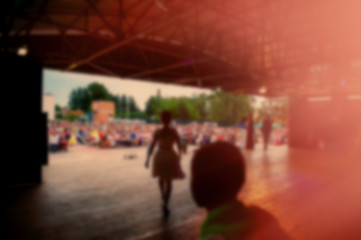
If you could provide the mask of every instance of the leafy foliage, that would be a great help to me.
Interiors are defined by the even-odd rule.
[[[111,100],[111,95],[108,91],[104,85],[97,83],[92,83],[88,85],[87,89],[90,95],[92,101],[103,100]]]
[[[278,123],[285,124],[287,120],[289,111],[288,101],[278,101],[278,102],[271,104],[264,103],[258,111],[258,115],[259,119],[258,120],[260,121],[266,117],[266,115],[271,114],[273,121]]]
[[[92,100],[91,94],[87,88],[79,88],[74,90],[73,90],[70,95],[69,105],[70,109],[75,110],[80,109],[85,112],[90,111],[90,108]]]
[[[208,96],[204,94],[190,98],[183,97],[179,98],[162,98],[159,96],[154,96],[149,99],[147,103],[145,112],[149,118],[159,119],[159,115],[163,110],[167,110],[171,111],[174,119],[190,121],[192,120],[201,121],[213,121],[227,123],[235,123],[241,121],[242,118],[246,116],[251,109],[250,99],[246,96],[223,92],[224,91],[215,91],[212,95]]]
[[[139,112],[139,109],[134,100],[132,96],[127,98],[125,95],[119,96],[113,95],[109,93],[109,92],[104,85],[97,83],[91,83],[85,88],[81,88],[75,89],[71,92],[69,100],[69,106],[71,110],[81,110],[84,112],[91,112],[91,103],[94,101],[104,100],[105,101],[113,101],[115,104],[115,117],[127,116],[126,115],[128,111],[130,117],[134,112]]]
[[[150,97],[146,104],[145,112],[140,111],[133,97],[129,97],[110,94],[103,84],[96,83],[91,83],[85,88],[81,88],[75,89],[71,92],[69,100],[69,106],[71,110],[81,110],[85,113],[91,111],[91,102],[97,100],[113,101],[115,104],[115,117],[127,118],[150,119],[156,120],[160,118],[160,113],[164,110],[170,110],[174,119],[185,121],[214,121],[222,123],[233,123],[240,122],[251,110],[250,98],[247,96],[224,92],[225,91],[218,90],[209,95],[202,94],[194,97],[162,98],[160,94]]]
[[[218,90],[211,96],[210,101],[211,108],[209,114],[209,120],[218,122],[227,123],[234,123],[239,122],[252,110],[249,97],[244,95],[240,95],[232,93],[228,93],[223,91]]]
[[[60,105],[56,104],[55,107],[55,119],[63,119],[63,115],[61,111],[62,111],[62,107]]]

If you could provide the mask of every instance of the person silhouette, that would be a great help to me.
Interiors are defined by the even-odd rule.
[[[254,127],[253,114],[251,113],[249,113],[247,121],[247,134],[246,145],[246,149],[253,150],[254,146]]]
[[[153,159],[153,166],[152,173],[153,177],[159,177],[159,186],[163,203],[162,205],[163,213],[163,217],[168,217],[170,212],[168,206],[169,201],[172,189],[172,180],[184,178],[184,174],[181,168],[180,163],[181,149],[180,142],[180,138],[175,128],[170,127],[171,119],[172,119],[170,111],[163,111],[161,114],[161,119],[163,126],[162,128],[155,131],[151,144],[149,148],[147,158],[145,163],[145,167],[148,168],[149,167],[150,157],[156,144],[158,143],[158,149]],[[173,148],[173,144],[176,144],[178,148],[178,155]]]
[[[191,167],[191,191],[193,199],[197,205],[207,210],[207,216],[202,225],[200,230],[199,239],[224,239],[228,240],[251,239],[275,239],[280,240],[291,239],[281,227],[278,222],[271,214],[259,207],[255,206],[247,206],[241,201],[237,200],[237,196],[245,181],[245,165],[243,156],[239,149],[230,143],[224,142],[216,142],[204,146],[196,151],[192,160]]]
[[[264,150],[267,150],[268,145],[269,141],[269,139],[272,129],[272,121],[270,115],[268,114],[266,118],[264,120],[262,124],[263,141],[264,143]]]

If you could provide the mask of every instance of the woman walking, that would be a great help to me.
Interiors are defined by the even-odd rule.
[[[181,169],[180,164],[180,155],[181,151],[180,140],[179,136],[176,130],[169,126],[171,121],[171,113],[168,111],[163,111],[161,114],[161,119],[163,126],[162,128],[157,130],[154,134],[152,142],[149,149],[147,158],[145,163],[145,167],[148,168],[149,166],[150,157],[156,144],[158,143],[158,149],[155,155],[153,160],[153,164],[152,175],[159,178],[159,186],[163,203],[162,207],[164,216],[168,218],[169,212],[168,205],[172,189],[172,180],[177,179],[184,178],[184,175]],[[178,148],[178,155],[173,148],[173,144],[176,144]]]

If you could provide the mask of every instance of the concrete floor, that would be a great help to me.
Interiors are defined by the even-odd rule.
[[[189,169],[194,147],[183,157],[182,164],[187,176],[185,180],[175,180],[171,201],[171,214],[168,221],[163,221],[161,213],[161,202],[156,179],[151,178],[150,170],[143,167],[147,148],[117,149],[107,150],[75,145],[66,153],[51,154],[49,165],[43,167],[43,182],[42,186],[12,189],[5,198],[7,209],[7,221],[6,226],[9,239],[89,239],[93,240],[138,239],[197,239],[199,227],[205,216],[205,211],[198,208],[192,201],[189,190]],[[265,153],[259,144],[254,151],[243,151],[247,161],[247,183],[238,197],[248,204],[258,205],[273,214],[287,233],[294,239],[342,239],[361,240],[361,158],[351,154],[339,152],[328,152],[291,149],[285,146],[273,146]],[[134,153],[138,156],[133,159],[124,159],[124,154]]]

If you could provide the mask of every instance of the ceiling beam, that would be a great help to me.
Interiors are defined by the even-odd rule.
[[[67,70],[71,70],[76,68],[86,63],[104,55],[114,50],[131,42],[140,37],[149,33],[158,28],[171,23],[184,14],[190,11],[189,6],[186,6],[179,11],[173,13],[169,13],[169,17],[165,19],[161,19],[155,23],[140,31],[119,41],[104,49],[97,52],[86,58],[82,60],[80,60],[70,65],[65,69]],[[192,2],[191,6],[192,8],[190,9],[195,9],[202,1],[198,1],[196,2]]]

